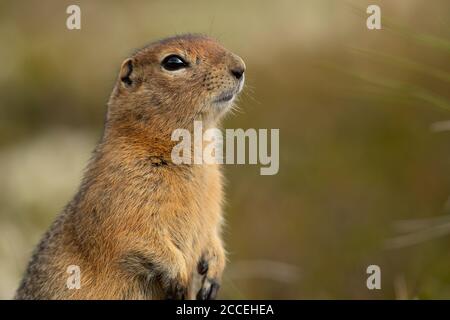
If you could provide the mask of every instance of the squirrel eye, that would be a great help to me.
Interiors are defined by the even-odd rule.
[[[175,71],[184,68],[188,67],[188,63],[183,60],[184,59],[177,55],[170,55],[163,59],[164,60],[160,63],[163,67],[163,68],[169,71]]]

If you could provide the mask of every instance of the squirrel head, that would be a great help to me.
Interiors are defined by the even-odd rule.
[[[161,133],[171,131],[177,128],[190,128],[195,120],[202,120],[205,126],[213,126],[233,104],[237,96],[243,89],[245,65],[241,58],[226,49],[213,39],[200,35],[183,35],[165,39],[151,44],[137,51],[123,62],[120,70],[118,79],[108,104],[107,126],[112,123],[118,123],[122,126],[134,127],[138,126],[142,128],[150,127]]]

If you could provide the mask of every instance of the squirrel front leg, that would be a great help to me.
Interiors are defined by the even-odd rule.
[[[197,294],[197,300],[212,300],[216,298],[219,290],[222,276],[226,261],[225,252],[222,242],[218,235],[213,235],[203,253],[198,263],[197,270],[199,274],[203,276],[201,287]]]
[[[164,292],[164,298],[178,300],[183,300],[187,298],[188,289],[190,284],[190,278],[185,259],[182,253],[174,244],[170,238],[161,234],[155,233],[152,238],[144,242],[141,240],[133,243],[133,241],[127,242],[132,248],[125,262],[134,265],[138,262],[139,268],[148,275],[149,274],[154,277],[158,277],[161,281],[161,285]]]

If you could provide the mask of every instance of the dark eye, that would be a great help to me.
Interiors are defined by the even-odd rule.
[[[160,63],[163,67],[163,68],[169,71],[173,71],[188,67],[188,63],[183,60],[184,59],[177,55],[170,55],[163,59],[164,60]]]

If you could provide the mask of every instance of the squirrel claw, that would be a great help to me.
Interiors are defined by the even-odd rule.
[[[216,299],[218,291],[220,287],[220,284],[216,281],[205,277],[202,287],[198,292],[196,298],[198,300],[212,300]]]
[[[169,300],[185,300],[187,295],[187,288],[182,285],[179,283],[175,283],[173,286],[172,284],[166,294],[166,298]]]
[[[203,275],[207,273],[209,266],[208,262],[206,260],[202,259],[198,262],[197,268],[197,272],[201,275]]]

